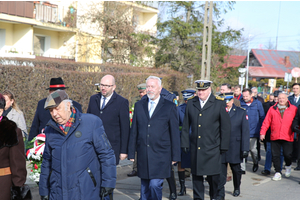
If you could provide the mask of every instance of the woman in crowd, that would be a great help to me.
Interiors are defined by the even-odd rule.
[[[6,117],[2,116],[5,106],[5,101],[4,96],[0,93],[0,187],[1,189],[0,200],[11,200],[11,188],[13,185],[19,196],[22,191],[28,193],[29,188],[25,189],[24,184],[26,180],[27,171],[26,170],[26,161],[24,151],[24,144],[21,131],[17,126],[16,123],[10,120]]]
[[[5,90],[3,93],[6,103],[5,109],[3,115],[4,116],[13,121],[17,124],[17,127],[21,129],[23,137],[27,137],[28,135],[25,119],[23,113],[19,108],[16,101],[15,96],[10,90]]]

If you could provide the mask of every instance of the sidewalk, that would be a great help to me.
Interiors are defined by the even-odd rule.
[[[298,183],[300,180],[300,171],[295,171],[293,170],[296,166],[295,162],[292,164],[292,172],[290,177],[286,178],[284,175],[285,169],[283,172],[282,180],[278,181],[272,181],[271,179],[275,173],[273,168],[270,176],[265,176],[261,175],[261,172],[264,168],[265,156],[265,152],[262,146],[261,152],[262,154],[262,159],[259,163],[259,168],[257,172],[252,172],[252,161],[250,156],[248,157],[248,161],[246,165],[246,174],[242,176],[241,193],[239,197],[232,197],[233,187],[233,182],[231,181],[225,185],[226,200],[239,200],[237,199],[249,200],[298,200],[300,195],[300,186]],[[127,173],[131,172],[132,168],[132,161],[125,160],[120,162],[120,165],[117,166],[117,181],[116,188],[114,191],[114,200],[138,200],[140,195],[140,179],[137,177],[127,177]],[[185,196],[181,196],[176,199],[181,200],[189,200],[193,199],[192,182],[192,178],[186,178],[186,190],[187,194]],[[39,200],[38,189],[37,185],[28,179],[27,183],[30,184],[33,195],[33,200]],[[168,183],[164,180],[163,189],[163,200],[167,200],[169,195]],[[208,191],[208,184],[205,182],[205,188],[206,192],[205,199],[209,200]],[[180,187],[178,182],[177,169],[175,173],[177,184],[177,192],[179,191]]]

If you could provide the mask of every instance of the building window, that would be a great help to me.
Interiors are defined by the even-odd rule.
[[[35,55],[37,55],[42,56],[45,52],[45,37],[41,36],[39,36],[35,35],[34,38],[34,49]]]
[[[0,50],[3,50],[5,46],[5,42],[6,30],[4,29],[0,29]]]

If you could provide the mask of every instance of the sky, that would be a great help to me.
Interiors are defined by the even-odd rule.
[[[255,48],[262,49],[266,49],[268,48],[270,40],[274,47],[276,46],[276,42],[277,30],[278,32],[278,41],[277,50],[300,51],[300,1],[235,1],[234,10],[230,11],[223,16],[226,25],[234,29],[239,29],[244,28],[243,35],[248,38],[250,37],[250,41],[249,45],[251,49]]]

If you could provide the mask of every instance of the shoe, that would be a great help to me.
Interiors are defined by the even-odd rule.
[[[233,195],[235,197],[239,196],[240,194],[240,190],[234,190]]]
[[[300,166],[299,165],[295,168],[293,169],[297,171],[300,170]]]
[[[285,169],[286,167],[285,175],[286,177],[290,177],[291,173],[291,166],[286,166]]]
[[[171,193],[169,197],[169,200],[176,200],[177,198],[175,193]]]
[[[281,174],[278,172],[276,172],[273,178],[271,179],[275,181],[281,180]]]
[[[225,200],[225,198],[220,196],[219,196],[215,199],[218,200]]]
[[[137,176],[137,171],[134,170],[130,173],[126,175],[129,177]]]
[[[182,196],[186,194],[185,180],[184,177],[185,176],[184,172],[178,171],[178,175],[180,184],[180,190],[178,194],[178,196]]]
[[[226,178],[226,182],[228,182],[232,180],[232,178],[233,177],[229,176]]]
[[[258,164],[254,164],[253,167],[253,172],[256,172],[257,171],[259,167]]]
[[[265,175],[270,175],[270,171],[266,170],[264,170],[260,172],[262,173],[260,174]]]

